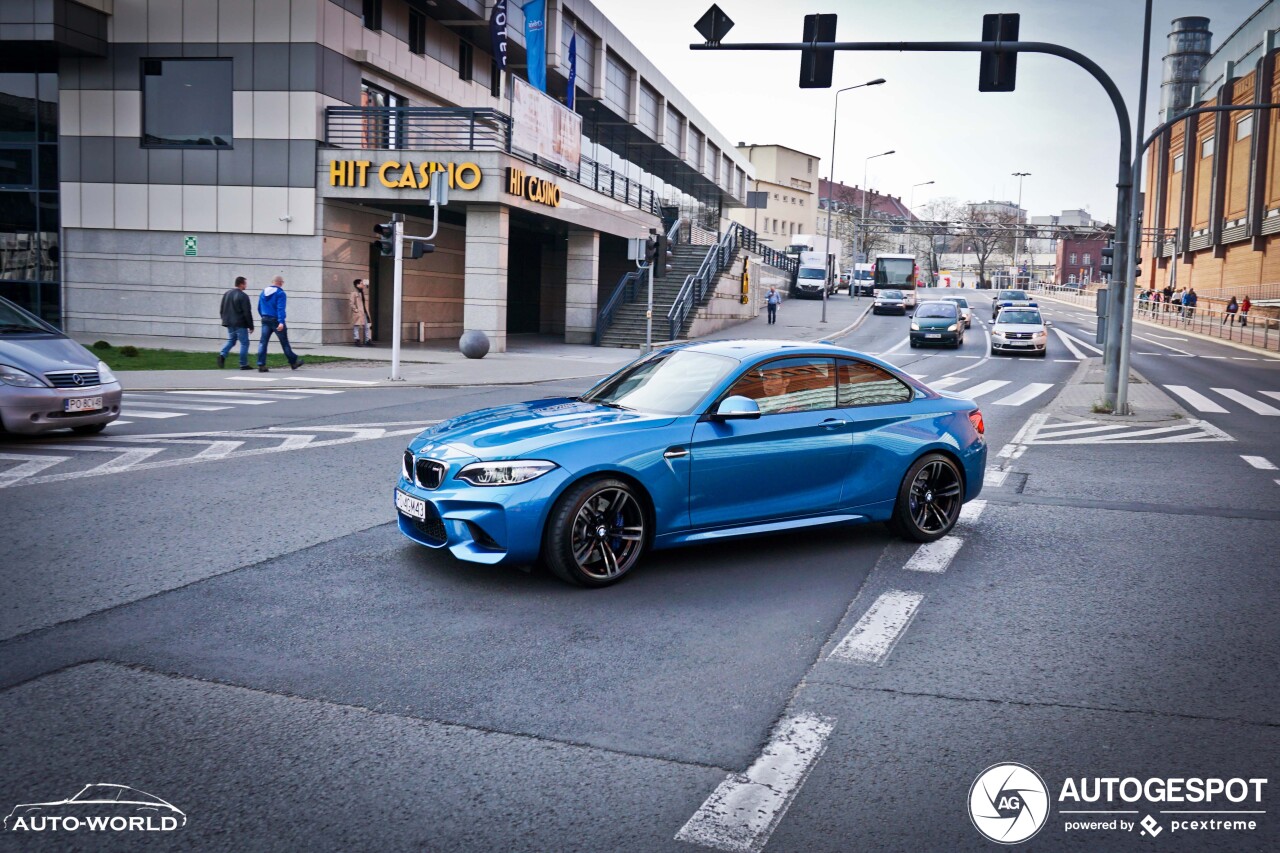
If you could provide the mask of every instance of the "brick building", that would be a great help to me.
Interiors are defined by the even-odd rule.
[[[1055,281],[1061,284],[1076,283],[1088,284],[1101,283],[1102,277],[1098,271],[1101,261],[1101,249],[1107,245],[1108,240],[1101,238],[1065,238],[1057,241],[1055,268]]]

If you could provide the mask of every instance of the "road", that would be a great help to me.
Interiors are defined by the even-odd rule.
[[[181,846],[201,849],[680,850],[984,849],[966,806],[975,776],[995,762],[1021,761],[1046,779],[1054,802],[1035,849],[1127,849],[1153,840],[1117,830],[1070,830],[1057,790],[1067,777],[1270,777],[1280,755],[1275,540],[1280,453],[1273,445],[1280,363],[1164,330],[1141,329],[1133,366],[1220,434],[1107,429],[1068,434],[1040,416],[1092,349],[1088,317],[1068,305],[1045,303],[1055,339],[1048,359],[989,357],[987,294],[967,293],[979,310],[959,351],[908,349],[904,317],[871,317],[840,342],[883,357],[944,390],[977,398],[986,419],[996,476],[944,546],[912,547],[877,527],[813,531],[657,553],[619,586],[589,593],[536,571],[474,568],[405,541],[393,524],[389,493],[404,444],[421,426],[480,406],[583,390],[587,382],[448,389],[344,388],[333,394],[228,387],[229,394],[126,394],[124,425],[88,442],[49,437],[0,444],[8,571],[0,639],[0,801],[61,800],[91,781],[126,784],[165,798],[188,814]],[[1254,832],[1183,832],[1159,811],[1196,806],[1099,805],[1163,822],[1156,841],[1193,849],[1274,849],[1280,842],[1267,789]],[[787,301],[779,322],[813,330],[821,304]],[[85,833],[61,837],[60,847],[96,847]]]

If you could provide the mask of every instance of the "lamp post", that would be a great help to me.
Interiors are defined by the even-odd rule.
[[[832,196],[834,191],[835,175],[834,166],[836,150],[836,136],[838,113],[838,96],[844,92],[863,87],[879,85],[886,82],[882,77],[873,80],[838,90],[835,94],[835,102],[833,108],[833,131],[832,152],[829,170],[828,192],[826,202],[826,244],[824,252],[828,258],[829,265],[831,232],[833,211]],[[827,287],[824,281],[823,294],[823,305],[821,322],[827,322]],[[856,292],[851,274],[850,283],[850,288]]]
[[[867,180],[869,160],[894,154],[896,150],[891,150],[875,155],[870,155],[864,159],[864,177],[861,191],[862,193],[862,203],[861,214],[856,233],[858,238],[864,238],[865,228],[865,221],[867,214]],[[856,265],[857,249],[857,239],[855,239],[855,251],[854,260]]]
[[[1016,172],[1011,175],[1019,178],[1019,186],[1017,206],[1021,213],[1022,180],[1027,176],[1032,173],[1022,172]],[[1015,235],[1014,261],[1016,270],[1019,243],[1021,239]],[[1030,289],[1030,267],[1028,270],[1028,280],[1026,284],[1027,288]],[[1015,286],[1017,280],[1015,270]]]
[[[914,217],[914,189],[919,186],[932,185],[936,182],[931,180],[912,185],[909,197],[908,212],[909,217]],[[933,239],[931,235],[930,240],[930,265],[931,275],[935,275],[935,284],[936,282],[936,271],[933,264]]]

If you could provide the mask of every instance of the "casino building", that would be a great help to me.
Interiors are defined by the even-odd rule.
[[[500,353],[512,334],[540,333],[582,343],[593,341],[601,308],[634,263],[627,260],[626,240],[681,222],[718,230],[731,208],[743,206],[753,167],[589,1],[545,0],[546,94],[530,85],[523,12],[515,1],[507,6],[507,71],[493,60],[489,0],[36,0],[5,3],[0,22],[0,293],[79,336],[219,337],[218,297],[239,274],[249,277],[251,293],[281,274],[289,293],[291,337],[303,343],[340,343],[350,339],[346,305],[353,278],[370,278],[376,338],[390,339],[392,266],[374,243],[373,225],[403,213],[408,234],[428,235],[433,227],[428,195],[432,181],[450,185],[431,254],[405,262],[402,332],[406,340],[456,339],[465,329],[481,329]],[[575,108],[566,108],[573,52]]]

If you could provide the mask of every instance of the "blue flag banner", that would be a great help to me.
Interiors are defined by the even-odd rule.
[[[568,55],[569,68],[567,100],[567,107],[571,110],[575,110],[576,90],[576,33],[571,36]]]
[[[507,70],[507,29],[508,25],[507,12],[507,0],[496,0],[490,18],[491,53],[500,70]]]
[[[529,82],[540,91],[546,93],[546,43],[545,0],[530,0],[522,6],[525,17],[525,34],[528,63],[527,71]]]

